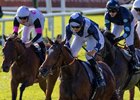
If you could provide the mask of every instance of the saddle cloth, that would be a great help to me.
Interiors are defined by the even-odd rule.
[[[95,76],[93,72],[90,67],[93,67],[87,62],[85,62],[81,61],[82,64],[86,71],[90,81],[90,83],[93,83],[93,80]]]

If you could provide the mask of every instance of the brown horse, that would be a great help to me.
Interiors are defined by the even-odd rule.
[[[61,42],[62,43],[55,42],[55,43],[50,40],[50,43],[53,45],[49,48],[48,55],[45,60],[41,66],[39,70],[41,75],[44,77],[45,77],[51,73],[54,73],[54,71],[60,69],[61,75],[60,93],[60,97],[59,100],[93,100],[91,99],[98,100],[110,100],[113,94],[114,92],[115,94],[115,80],[113,75],[109,67],[104,63],[100,61],[99,60],[98,64],[102,70],[104,76],[106,81],[106,86],[104,87],[99,88],[93,87],[88,77],[87,72],[83,66],[81,62],[84,62],[74,58],[71,54],[70,50],[66,47],[64,45],[65,41]],[[95,94],[93,97],[92,94],[93,90],[95,90]],[[92,99],[91,97],[92,95]]]
[[[110,33],[105,33],[105,45],[101,53],[104,63],[105,61],[110,67],[111,65],[111,68],[115,76],[117,85],[116,87],[117,87],[118,94],[120,94],[120,100],[123,100],[123,96],[122,95],[125,90],[133,88],[136,84],[140,90],[139,83],[140,85],[140,73],[136,73],[136,74],[131,71],[132,66],[133,67],[129,60],[124,56],[120,48],[116,46],[114,46],[111,44],[112,38],[113,40],[113,35]],[[140,52],[137,48],[136,52],[138,56],[140,56]]]
[[[11,84],[12,100],[16,100],[17,94],[17,90],[18,86],[20,83],[22,84],[20,88],[20,100],[22,100],[23,91],[24,91],[26,87],[33,85],[33,83],[34,83],[38,82],[40,87],[46,94],[46,98],[47,100],[51,100],[51,96],[54,85],[58,76],[59,72],[54,73],[57,75],[51,76],[51,74],[48,78],[48,86],[46,83],[46,79],[44,79],[40,77],[38,77],[38,71],[40,64],[40,60],[38,56],[35,53],[32,46],[30,48],[26,48],[20,39],[21,38],[11,36],[7,39],[5,39],[6,42],[4,48],[3,47],[4,60],[2,66],[4,72],[9,72],[10,67],[11,69],[11,76],[12,74],[11,80]],[[46,89],[47,87],[47,91]]]

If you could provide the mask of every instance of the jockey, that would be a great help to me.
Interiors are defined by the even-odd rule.
[[[14,22],[13,33],[16,37],[18,35],[18,31],[19,27],[20,24],[24,25],[23,30],[22,38],[21,38],[23,43],[25,43],[25,45],[27,48],[31,46],[30,45],[34,43],[38,43],[41,48],[41,52],[43,53],[43,57],[41,57],[41,59],[45,59],[45,44],[43,42],[42,33],[44,26],[45,18],[42,13],[38,10],[34,8],[30,9],[25,6],[20,6],[17,10],[16,17],[15,15]],[[28,40],[30,39],[30,34],[32,30],[34,35],[35,35],[33,39],[32,40]]]
[[[131,11],[134,17],[135,22],[135,26],[137,23],[136,31],[138,34],[140,40],[140,0],[135,0],[133,4],[132,9]]]
[[[97,80],[98,84],[97,85],[98,87],[105,86],[106,84],[103,76],[102,73],[96,63],[93,59],[93,56],[100,50],[104,47],[104,38],[102,34],[98,28],[98,25],[94,22],[87,18],[82,16],[80,13],[74,13],[70,16],[69,23],[66,27],[66,43],[65,45],[69,47],[71,50],[74,57],[76,57],[80,49],[84,43],[85,42],[87,42],[87,46],[86,48],[88,51],[86,55],[87,60],[88,60],[92,67],[91,69],[94,70],[97,76]],[[70,41],[73,34],[75,36],[72,42],[72,43],[70,47]]]
[[[105,23],[106,31],[110,31],[111,29],[111,22],[112,22],[114,26],[113,27],[113,31],[112,33],[117,37],[114,40],[114,44],[115,44],[120,41],[124,39],[126,40],[126,43],[129,48],[129,50],[132,56],[132,59],[135,65],[134,68],[134,70],[136,70],[140,69],[140,64],[138,59],[135,53],[134,42],[134,19],[132,13],[126,8],[119,5],[118,1],[114,0],[109,0],[106,5],[107,9],[107,12],[105,14]],[[124,33],[121,37],[120,35],[122,31],[123,30],[124,30]]]

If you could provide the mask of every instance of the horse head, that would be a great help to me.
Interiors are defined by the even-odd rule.
[[[53,74],[54,71],[60,69],[60,67],[64,62],[63,63],[64,59],[66,59],[65,53],[66,47],[64,45],[65,41],[60,42],[56,41],[54,42],[48,38],[49,42],[51,45],[51,46],[48,50],[48,54],[45,60],[41,66],[39,70],[41,76],[45,77],[49,75],[49,74]]]
[[[24,46],[23,45],[21,39],[18,37],[16,37],[12,35],[7,38],[5,38],[5,44],[2,50],[3,51],[4,59],[2,66],[3,71],[5,72],[9,72],[10,67],[13,63],[16,59],[17,60],[23,51]]]

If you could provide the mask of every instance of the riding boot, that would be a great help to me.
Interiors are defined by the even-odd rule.
[[[130,53],[132,56],[132,60],[134,64],[133,70],[140,70],[140,63],[138,58],[136,54],[135,55],[135,50],[134,45],[130,45],[132,46],[127,46],[129,47]]]
[[[39,53],[41,60],[42,64],[43,63],[45,59],[46,50],[45,45],[43,42],[40,42],[39,45],[41,47],[40,54]]]
[[[95,72],[96,77],[97,75],[97,87],[101,87],[106,86],[106,82],[105,81],[102,73],[101,70],[97,64],[96,61],[92,60],[94,59],[89,59],[91,60],[88,60],[92,67],[91,68],[93,72]]]

